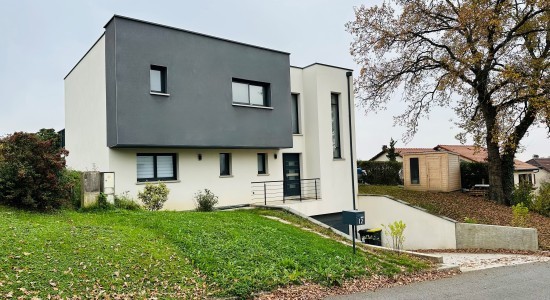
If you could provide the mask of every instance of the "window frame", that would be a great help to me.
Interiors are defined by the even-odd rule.
[[[220,165],[219,175],[222,177],[225,177],[232,176],[232,157],[231,153],[223,152],[225,153],[219,153]],[[224,166],[227,170],[227,174],[224,173],[222,167],[222,157],[227,157],[227,160],[223,162]]]
[[[268,162],[267,157],[268,157],[267,153],[257,153],[257,167],[258,175],[267,175],[268,173]],[[262,163],[263,171],[260,170],[260,162]],[[262,157],[261,159],[260,161],[260,157]]]
[[[297,93],[291,93],[291,109],[292,129],[292,133],[295,135],[301,134],[301,130],[300,121],[301,120],[300,115],[300,103],[299,94]],[[294,113],[296,116],[296,123],[294,127],[294,124]],[[295,130],[296,127],[296,132]]]
[[[418,185],[420,185],[420,175],[419,162],[419,158],[417,157],[410,157],[409,160],[410,178],[409,179],[411,184]],[[413,160],[417,161],[416,162],[416,167],[417,168],[413,169]],[[416,183],[415,181],[416,178]]]
[[[150,91],[151,93],[164,94],[168,94],[167,87],[167,67],[158,65],[150,65]],[[153,88],[151,82],[152,80],[151,75],[151,71],[159,71],[161,76],[160,77],[161,83],[160,81],[161,90],[153,90]]]
[[[232,78],[231,87],[232,94],[231,95],[233,105],[242,106],[246,106],[262,108],[267,108],[271,107],[270,84],[265,82],[255,81],[236,78]],[[241,102],[235,101],[233,86],[233,83],[243,84],[247,85],[248,102]],[[263,105],[253,104],[251,103],[250,90],[250,86],[257,87],[261,87],[263,90]]]
[[[341,128],[340,123],[341,119],[340,114],[340,94],[336,93],[331,93],[330,103],[331,105],[331,121],[332,137],[333,159],[342,159],[342,153]],[[336,110],[336,120],[334,120],[334,110]],[[335,133],[337,133],[337,137],[335,139]],[[335,99],[335,103],[333,103]],[[335,127],[336,124],[336,129]]]
[[[168,181],[177,180],[178,176],[177,167],[177,153],[136,153],[136,176],[137,182],[141,182],[162,181]],[[150,178],[137,178],[137,156],[153,157],[153,171],[154,177]],[[157,157],[161,156],[168,156],[172,157],[172,163],[173,177],[158,177],[158,168]]]

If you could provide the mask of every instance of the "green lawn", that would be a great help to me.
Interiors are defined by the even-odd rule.
[[[267,291],[283,285],[311,282],[326,284],[337,284],[348,278],[379,274],[390,275],[406,271],[414,271],[427,267],[424,263],[385,253],[352,255],[351,248],[340,243],[280,222],[265,218],[261,214],[274,214],[291,220],[292,216],[276,212],[248,210],[207,213],[183,212],[154,212],[117,210],[100,212],[77,212],[65,211],[53,214],[31,213],[0,207],[0,298],[24,296],[46,298],[82,296],[101,297],[108,295],[112,297],[123,296],[134,298],[157,297],[161,299],[215,296],[235,296],[242,298],[260,291]]]

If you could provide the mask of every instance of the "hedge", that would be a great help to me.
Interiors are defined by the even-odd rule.
[[[460,165],[462,188],[470,188],[476,184],[480,184],[482,183],[489,184],[488,167],[488,163],[472,162],[461,162]]]
[[[387,161],[383,162],[375,161],[358,161],[358,167],[359,167],[366,171],[367,175],[366,183],[370,184],[389,185],[398,185],[402,183],[399,176],[399,172],[402,168],[402,162],[395,162]]]

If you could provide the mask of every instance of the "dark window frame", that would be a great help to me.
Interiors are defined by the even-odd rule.
[[[416,184],[414,185],[420,184],[419,159],[418,157],[414,157],[409,159],[410,176],[410,180],[411,184]],[[414,161],[415,163],[412,162]]]
[[[336,93],[331,93],[331,120],[333,152],[333,159],[341,159],[342,157],[341,141],[340,110],[340,94]],[[336,112],[336,120],[334,120],[334,109]],[[335,139],[335,133],[337,136]]]
[[[264,175],[268,174],[267,154],[268,153],[257,153],[257,161],[258,175]],[[263,170],[263,171],[261,170],[262,168]],[[260,158],[261,156],[261,160]]]
[[[232,92],[232,103],[238,105],[243,105],[261,107],[271,107],[270,87],[269,83],[257,81],[241,79],[237,78],[232,78],[232,83],[237,83],[244,84],[248,85],[248,103],[242,102],[236,102],[233,96],[233,89]],[[264,94],[263,105],[253,104],[250,103],[250,86],[262,87],[263,88]]]
[[[219,157],[220,161],[220,173],[219,171],[220,176],[231,176],[232,174],[232,170],[231,166],[232,160],[231,153],[220,153]],[[222,157],[228,158],[225,160],[223,160],[223,159]],[[227,172],[224,172],[224,168],[226,169],[227,169]],[[224,165],[224,167],[223,169],[222,167],[222,162]]]
[[[154,93],[158,93],[167,94],[167,67],[158,65],[150,65],[150,72],[154,70],[155,71],[160,71],[161,77],[161,89],[160,91],[152,89],[151,82],[150,85],[150,92]]]
[[[291,115],[292,121],[296,120],[296,124],[293,123],[295,122],[292,122],[292,130],[293,134],[300,134],[301,132],[300,119],[300,107],[299,102],[300,102],[299,98],[299,94],[295,93],[291,93],[291,111],[292,117]],[[296,117],[297,118],[293,118],[295,113]]]
[[[137,178],[138,182],[164,181],[177,180],[177,157],[176,153],[137,153],[136,158],[136,168],[137,166],[137,157],[142,156],[153,157],[153,167],[154,177],[150,178]],[[158,172],[157,157],[161,156],[168,156],[172,157],[172,161],[173,175],[172,177],[158,177]],[[136,176],[137,177],[137,173]]]

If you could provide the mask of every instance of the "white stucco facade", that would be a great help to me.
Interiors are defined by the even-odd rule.
[[[144,183],[137,180],[137,153],[165,153],[176,154],[176,180],[165,181],[170,191],[169,199],[163,208],[171,210],[194,210],[194,194],[203,189],[209,189],[219,197],[219,206],[227,206],[258,203],[257,198],[252,195],[252,182],[283,180],[283,153],[297,153],[300,158],[300,177],[304,179],[319,178],[319,200],[287,201],[283,203],[307,215],[314,215],[337,212],[351,208],[352,193],[357,193],[357,187],[352,192],[356,163],[350,152],[350,130],[348,96],[348,86],[347,69],[317,64],[303,68],[291,67],[289,71],[291,80],[291,93],[298,95],[300,134],[293,134],[293,147],[285,149],[207,149],[185,148],[111,148],[107,147],[106,126],[105,42],[102,36],[65,79],[66,148],[70,153],[67,160],[68,167],[82,171],[93,170],[115,173],[115,194],[127,193],[136,200],[138,192],[143,189]],[[341,158],[333,158],[331,111],[331,94],[338,94],[340,130]],[[231,176],[220,176],[220,153],[231,153]],[[267,161],[267,174],[258,174],[257,153],[265,153]],[[354,124],[354,110],[351,108],[351,125]],[[353,94],[350,101],[353,109]],[[353,125],[351,130],[354,137]]]

